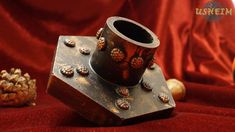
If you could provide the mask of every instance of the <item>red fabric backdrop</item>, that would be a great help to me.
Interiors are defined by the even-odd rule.
[[[196,1],[184,0],[149,0],[144,1],[124,0],[88,0],[90,1],[64,0],[51,1],[45,0],[0,0],[0,69],[9,69],[12,67],[19,67],[25,72],[29,72],[37,81],[38,91],[37,106],[33,107],[11,108],[0,108],[0,130],[8,130],[25,131],[32,130],[36,131],[57,130],[98,131],[115,131],[119,130],[134,131],[159,131],[164,130],[173,131],[177,130],[181,131],[216,130],[230,131],[235,130],[235,88],[232,82],[232,61],[235,54],[235,27],[234,6],[230,0],[221,1],[222,4],[233,9],[233,16],[223,16],[220,20],[211,22],[207,20],[202,16],[195,16],[195,8],[204,6],[207,0]],[[177,78],[184,81],[187,89],[186,101],[182,102],[177,102],[177,106],[171,118],[157,120],[153,120],[127,126],[113,127],[96,127],[82,118],[69,108],[52,97],[45,93],[49,73],[54,51],[57,41],[59,35],[85,35],[94,36],[97,30],[104,25],[105,21],[108,17],[115,15],[121,16],[136,20],[149,28],[157,34],[161,42],[156,55],[157,62],[162,68],[167,78]]]

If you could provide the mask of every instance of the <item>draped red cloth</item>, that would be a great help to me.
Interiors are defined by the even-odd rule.
[[[33,78],[37,78],[38,93],[37,102],[37,106],[33,107],[7,108],[0,108],[0,131],[4,130],[27,131],[68,131],[72,130],[77,131],[182,131],[235,131],[235,87],[232,81],[232,62],[235,55],[235,19],[234,15],[235,11],[232,1],[228,0],[220,1],[221,4],[228,8],[233,8],[232,16],[222,16],[218,21],[209,21],[202,16],[195,15],[195,8],[202,8],[209,0],[194,1],[186,0],[179,0],[175,1],[169,0],[136,1],[132,0],[95,0],[83,1],[73,0],[59,0],[55,1],[41,0],[0,0],[0,69],[9,69],[14,66],[20,68],[25,72],[29,72]],[[57,41],[59,35],[85,35],[94,36],[97,30],[104,25],[106,19],[110,16],[121,16],[136,20],[149,28],[156,33],[160,40],[161,44],[157,51],[156,58],[163,71],[166,78],[176,78],[183,81],[187,89],[186,100],[183,102],[176,102],[177,106],[170,118],[162,119],[156,119],[126,126],[114,127],[99,127],[95,126],[81,117],[75,112],[54,98],[45,93],[52,60]]]

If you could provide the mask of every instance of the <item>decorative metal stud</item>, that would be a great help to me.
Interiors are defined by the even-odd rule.
[[[65,45],[69,47],[75,47],[76,43],[74,40],[66,39],[65,38],[64,43]]]
[[[129,92],[128,88],[124,87],[120,87],[116,89],[116,91],[120,96],[127,97],[129,96]]]
[[[80,53],[84,55],[89,55],[90,53],[90,49],[88,48],[83,47],[79,49]]]
[[[96,36],[96,38],[99,39],[103,31],[103,28],[101,28],[97,31]]]
[[[150,62],[148,66],[148,69],[153,70],[155,69],[155,58],[153,58]]]
[[[126,99],[122,98],[121,99],[117,99],[115,103],[116,106],[121,109],[126,110],[130,109],[130,105],[128,101]]]
[[[103,50],[104,50],[106,46],[105,42],[105,38],[104,37],[100,37],[98,40],[97,45],[98,50],[102,51]]]
[[[72,77],[74,74],[74,68],[72,66],[68,65],[64,66],[62,66],[60,70],[60,71],[64,76],[68,77]]]
[[[168,95],[167,95],[164,93],[159,93],[158,98],[164,103],[168,103],[169,102],[169,98]]]
[[[144,60],[143,61],[142,57],[136,57],[132,59],[131,62],[131,67],[135,69],[141,68],[143,66]]]
[[[77,73],[83,76],[87,76],[89,73],[89,71],[87,67],[83,65],[79,65],[76,69]]]
[[[116,62],[121,62],[125,57],[125,56],[124,52],[117,48],[113,48],[115,49],[112,49],[111,54],[111,58]]]
[[[141,82],[141,86],[144,90],[148,91],[152,91],[153,88],[149,85],[150,84],[145,81],[143,79]]]

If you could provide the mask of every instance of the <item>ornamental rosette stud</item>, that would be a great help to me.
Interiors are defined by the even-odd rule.
[[[142,57],[134,57],[133,59],[132,57],[131,63],[131,67],[135,69],[142,68],[143,67],[144,59],[143,61]]]
[[[74,68],[73,67],[69,65],[64,65],[66,66],[62,66],[60,70],[61,74],[62,74],[67,77],[72,77],[74,74]]]
[[[90,49],[85,47],[83,47],[79,49],[80,53],[84,55],[89,55],[90,53]]]
[[[99,39],[102,33],[103,29],[104,28],[100,28],[97,32],[96,34],[96,38]]]
[[[65,45],[69,47],[75,47],[76,43],[74,40],[66,39],[65,38],[64,43]]]
[[[103,50],[104,50],[106,45],[105,42],[105,38],[104,37],[100,37],[98,40],[97,45],[98,50],[102,51]]]
[[[128,88],[124,87],[120,87],[116,89],[116,91],[120,96],[127,97],[129,96],[129,92]]]
[[[83,65],[79,65],[76,69],[77,73],[78,73],[83,76],[87,76],[89,73],[89,71],[87,67]]]
[[[125,56],[124,52],[117,48],[113,48],[115,49],[112,49],[111,53],[111,57],[113,60],[113,61],[117,62],[121,62],[125,57]]]
[[[163,93],[159,93],[158,98],[164,103],[168,103],[169,102],[169,98],[167,94]]]
[[[122,98],[121,99],[117,99],[115,103],[117,107],[123,110],[128,110],[130,108],[130,104],[129,103],[126,99]]]

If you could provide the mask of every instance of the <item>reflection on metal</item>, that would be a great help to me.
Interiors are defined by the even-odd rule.
[[[76,78],[77,83],[81,84],[82,85],[86,85],[86,86],[90,85],[89,80],[88,79],[81,76],[80,76]]]
[[[148,66],[148,69],[153,70],[155,69],[155,64],[154,66],[155,62],[155,58],[153,58],[150,62]]]

